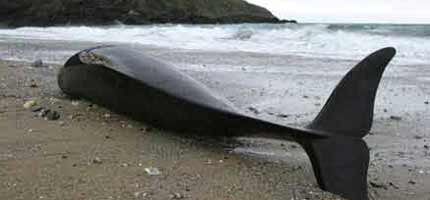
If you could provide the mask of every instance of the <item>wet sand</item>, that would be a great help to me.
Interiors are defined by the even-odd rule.
[[[317,188],[309,161],[301,148],[294,144],[281,141],[247,138],[238,138],[239,143],[229,140],[223,143],[208,140],[203,137],[187,137],[151,128],[140,122],[133,121],[85,101],[70,100],[60,92],[56,83],[56,73],[60,66],[51,64],[49,68],[33,68],[27,63],[1,61],[0,66],[0,182],[0,198],[5,199],[212,199],[339,199],[329,194],[324,193]],[[237,106],[258,117],[292,125],[305,125],[318,113],[332,89],[355,61],[345,60],[322,60],[285,56],[239,53],[194,52],[182,50],[163,50],[147,48],[147,52],[177,64],[180,69],[201,81],[217,92],[225,96]],[[366,140],[371,148],[371,166],[369,172],[369,187],[371,199],[419,199],[428,200],[430,196],[430,149],[425,145],[430,145],[430,105],[424,103],[430,100],[430,66],[390,66],[382,82],[376,103],[374,127]],[[22,107],[28,100],[35,100],[39,106],[60,112],[60,120],[52,121],[46,120],[29,110]],[[160,168],[161,175],[149,176],[144,170],[150,167]]]
[[[110,112],[88,102],[71,100],[62,95],[55,82],[55,77],[58,66],[50,68],[32,68],[28,63],[0,62],[1,84],[0,117],[0,199],[209,199],[336,199],[340,199],[329,194],[321,192],[310,178],[312,174],[303,171],[294,163],[288,164],[236,154],[231,151],[236,147],[227,142],[211,141],[204,138],[181,136],[148,127],[144,124]],[[33,99],[39,104],[32,108],[41,107],[57,111],[62,116],[56,121],[47,120],[29,109],[23,109],[23,103]],[[145,168],[156,167],[161,171],[161,175],[151,176],[146,173]]]

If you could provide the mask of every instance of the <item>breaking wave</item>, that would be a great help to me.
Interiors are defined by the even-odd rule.
[[[14,29],[0,29],[0,42],[19,40],[51,40],[112,43],[128,43],[150,45],[168,48],[227,52],[236,51],[277,54],[296,55],[314,57],[350,59],[358,59],[357,56],[363,56],[377,49],[388,46],[395,46],[399,52],[395,62],[403,64],[430,64],[430,25],[347,24],[239,24],[237,25],[156,25],[134,26],[119,25],[98,27],[88,27],[84,26],[76,27],[49,27],[45,28],[35,27],[26,27]]]

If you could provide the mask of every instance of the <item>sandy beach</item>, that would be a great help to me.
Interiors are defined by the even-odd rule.
[[[148,127],[144,123],[135,122],[85,101],[71,100],[62,95],[56,84],[56,72],[60,66],[40,69],[32,68],[29,63],[1,62],[0,67],[1,75],[0,132],[0,170],[2,187],[0,193],[1,199],[283,199],[287,198],[330,199],[338,199],[329,194],[322,193],[310,179],[313,175],[308,172],[295,172],[303,170],[296,164],[284,164],[231,153],[234,146],[216,141],[208,141],[203,138],[187,138]],[[31,110],[40,107],[60,112],[60,119],[53,121],[45,119]],[[149,176],[144,169],[152,167],[159,168],[161,175]],[[31,109],[24,109],[22,104],[33,99],[37,104]]]
[[[72,100],[62,94],[56,83],[56,75],[61,65],[50,63],[49,67],[33,68],[31,63],[0,60],[0,199],[209,199],[341,199],[318,189],[310,164],[303,150],[295,143],[257,138],[240,138],[235,140],[211,141],[203,137],[186,137],[156,129],[111,112],[106,109],[82,100]],[[335,85],[358,60],[311,59],[302,57],[252,53],[221,53],[184,50],[161,49],[146,47],[146,52],[176,64],[181,70],[204,83],[209,87],[227,98],[238,107],[255,116],[285,124],[301,126],[310,122],[320,110]],[[430,66],[409,66],[391,65],[384,76],[377,98],[372,134],[365,138],[371,148],[371,166],[369,170],[369,190],[371,199],[417,199],[428,200],[430,196],[430,123]],[[60,119],[48,120],[41,116],[38,107],[58,112]],[[145,170],[152,167],[159,169],[160,174],[150,176]],[[27,109],[22,106],[30,100],[37,104]],[[73,46],[78,49],[91,44]]]

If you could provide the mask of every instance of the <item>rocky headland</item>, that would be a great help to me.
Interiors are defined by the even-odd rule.
[[[269,11],[267,9],[254,5],[242,0],[165,0],[159,0],[155,1],[151,0],[20,0],[14,1],[4,0],[0,0],[0,22],[2,26],[10,27],[29,26],[81,25],[105,25],[118,23],[136,25],[141,24],[164,23],[203,24],[256,23],[277,23],[296,22],[293,20],[280,20]]]

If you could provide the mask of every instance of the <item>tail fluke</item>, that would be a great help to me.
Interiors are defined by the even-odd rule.
[[[365,142],[360,138],[345,138],[344,136],[325,139],[313,140],[305,143],[303,146],[311,160],[313,167],[314,174],[321,189],[325,190],[351,200],[368,200],[367,179],[367,174],[369,162],[369,150]]]
[[[369,150],[366,144],[362,139],[371,129],[373,118],[373,111],[375,98],[378,86],[385,68],[394,56],[396,52],[394,48],[384,48],[368,56],[351,70],[338,85],[322,110],[316,118],[307,128],[314,131],[322,131],[331,133],[331,138],[306,140],[300,142],[309,156],[319,185],[322,189],[342,196],[352,200],[368,200],[367,183],[367,175],[369,160]]]
[[[338,135],[342,135],[354,137],[364,137],[370,130],[372,124],[373,118],[374,103],[377,89],[383,73],[386,67],[394,56],[396,52],[395,49],[390,47],[379,50],[371,54],[358,64],[346,75],[333,92],[328,100],[322,110],[308,128],[318,130],[322,130],[335,133]]]

